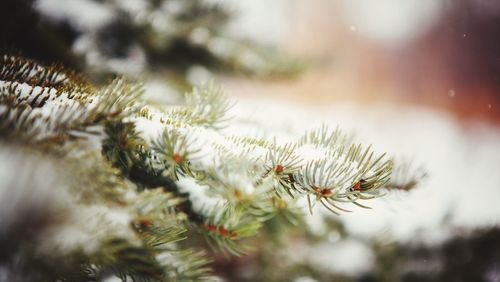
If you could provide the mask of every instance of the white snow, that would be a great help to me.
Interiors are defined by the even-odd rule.
[[[337,8],[337,12],[344,20],[346,25],[350,25],[350,31],[358,31],[364,35],[383,43],[390,45],[399,44],[403,43],[425,32],[437,19],[442,9],[443,1],[427,0],[407,0],[403,1],[395,0],[386,0],[372,1],[362,0],[358,1],[340,0],[340,4]]]
[[[304,165],[311,161],[318,160],[325,158],[325,157],[327,153],[325,149],[311,144],[306,144],[299,147],[295,150],[296,155],[300,157],[303,161],[302,164]]]
[[[193,209],[196,211],[202,211],[206,209],[212,208],[220,204],[224,203],[222,198],[218,199],[214,197],[209,196],[208,193],[209,187],[200,185],[193,179],[184,177],[179,179],[177,183],[181,189],[182,192],[189,192],[189,198],[193,205]]]
[[[43,158],[4,144],[0,152],[0,230],[9,230],[12,225],[19,224],[19,215],[26,211],[47,213],[51,218],[40,232],[39,237],[34,238],[44,243],[37,244],[38,251],[48,254],[56,252],[62,254],[79,249],[89,253],[95,251],[103,241],[113,235],[119,236],[135,241],[134,233],[129,227],[131,218],[128,210],[120,208],[111,208],[97,203],[90,205],[78,204],[79,193],[75,193],[67,184],[67,175],[62,175],[65,171],[49,157]]]
[[[281,142],[299,139],[305,131],[324,123],[334,128],[338,125],[348,133],[355,132],[358,140],[366,144],[373,144],[377,152],[387,151],[391,155],[412,157],[415,163],[423,166],[430,176],[414,191],[389,193],[385,197],[364,202],[374,209],[368,210],[350,206],[354,213],[346,213],[339,217],[350,234],[369,239],[384,234],[402,243],[423,242],[429,244],[442,242],[460,228],[465,230],[500,225],[500,207],[497,202],[500,197],[500,175],[497,168],[500,161],[500,128],[483,122],[462,123],[449,114],[422,107],[387,104],[373,104],[368,108],[353,104],[341,104],[307,108],[270,99],[240,99],[230,113],[235,119],[222,132],[199,126],[180,126],[177,130],[194,140],[190,147],[203,149],[192,161],[193,165],[205,168],[217,168],[221,164],[213,147],[217,144],[236,154],[241,153],[244,149],[224,137],[228,135],[269,137],[276,135]],[[208,188],[200,185],[191,179],[183,178],[177,183],[185,191],[189,191],[196,210],[219,205],[222,200],[208,193]],[[158,122],[165,115],[151,106],[149,110],[151,118],[135,118],[138,128],[149,141],[159,137],[164,129],[173,127]],[[62,245],[83,244],[91,249],[97,247],[86,241],[94,230],[82,231],[78,226],[82,222],[73,224],[53,237]],[[308,228],[314,233],[320,235],[328,231],[323,221],[330,213],[316,212],[313,217],[307,217]],[[325,154],[322,148],[305,144],[297,149],[297,153],[306,160],[323,158]],[[228,175],[228,184],[236,186],[246,193],[252,193],[254,188],[249,185],[251,179],[237,179]],[[165,91],[156,82],[149,84],[150,97],[154,97]],[[49,107],[55,109],[67,99],[62,95],[46,102]],[[336,262],[336,271],[351,273],[353,265]],[[103,219],[125,226],[128,218],[119,212],[117,218]],[[90,209],[84,213],[91,217],[81,216],[85,219],[98,218],[99,210]],[[370,265],[370,255],[365,255],[366,259],[355,259],[362,266]],[[257,150],[248,157],[259,158],[265,154],[265,150]],[[31,89],[25,85],[20,85],[21,96]],[[363,247],[356,246],[354,251],[344,251],[361,254]],[[325,242],[321,248],[333,248],[334,243]],[[48,115],[47,109],[40,109],[41,114]],[[335,262],[335,255],[329,259]],[[68,241],[61,237],[73,239]]]
[[[376,152],[386,151],[392,156],[413,158],[414,163],[423,166],[429,176],[414,191],[389,193],[383,198],[363,202],[374,209],[367,210],[352,206],[346,207],[355,211],[338,217],[352,234],[368,238],[384,233],[401,242],[422,241],[428,243],[438,243],[446,239],[458,228],[468,229],[486,227],[500,224],[500,206],[496,204],[500,196],[500,176],[496,168],[500,160],[500,130],[495,126],[479,122],[463,124],[450,115],[439,111],[421,107],[390,104],[375,104],[367,108],[354,104],[340,104],[307,109],[299,106],[270,99],[241,99],[231,112],[235,122],[221,132],[198,127],[186,127],[181,129],[195,140],[203,140],[201,158],[192,162],[202,167],[217,166],[217,154],[213,152],[213,144],[221,144],[234,152],[243,149],[235,146],[222,137],[226,134],[246,135],[251,134],[267,137],[274,135],[281,136],[281,140],[297,140],[306,131],[324,122],[332,128],[339,124],[345,133],[355,132],[357,140],[365,144],[373,144]],[[298,154],[306,159],[315,159],[324,157],[324,152],[313,146],[305,145],[297,149]],[[309,227],[320,233],[323,228],[317,222]],[[149,125],[153,128],[158,126],[153,122]]]
[[[374,261],[374,256],[370,248],[360,241],[345,239],[335,243],[323,242],[311,247],[308,251],[307,257],[311,265],[321,271],[333,273],[339,273],[354,277],[360,276],[372,268]]]
[[[114,16],[113,10],[107,5],[96,1],[80,0],[37,0],[35,3],[35,8],[43,14],[48,16],[58,21],[69,20],[69,23],[73,25],[77,29],[85,31],[94,30],[103,26],[113,20]]]
[[[300,276],[302,277],[297,277],[297,278],[292,281],[294,282],[316,282],[318,281],[310,277],[304,276]]]
[[[500,174],[497,167],[500,162],[500,128],[485,122],[461,122],[450,114],[424,107],[389,104],[371,104],[370,108],[348,103],[309,108],[271,99],[239,99],[235,120],[256,120],[262,131],[271,134],[281,134],[280,129],[290,136],[301,136],[305,130],[323,122],[334,128],[337,124],[346,133],[354,132],[356,139],[366,144],[373,144],[376,151],[385,151],[399,159],[412,159],[415,164],[424,168],[429,175],[417,188],[409,192],[394,191],[381,198],[367,201],[363,203],[373,208],[369,210],[347,205],[342,206],[354,211],[337,217],[323,211],[321,206],[314,207],[314,216],[306,216],[307,228],[315,235],[329,235],[324,220],[332,216],[343,223],[348,233],[352,236],[368,240],[382,236],[404,244],[422,243],[427,244],[438,244],[456,234],[457,230],[467,232],[475,229],[492,227],[500,225]],[[353,276],[368,270],[373,263],[373,256],[368,248],[359,241],[333,242],[324,242],[317,246],[305,246],[301,249],[293,248],[294,255],[300,260],[307,260],[324,271],[334,271]],[[317,148],[300,147],[298,153],[303,157],[322,157]],[[306,206],[304,199],[301,205]]]
[[[266,126],[275,129],[285,121],[290,124],[282,128],[291,128],[297,137],[312,124],[324,122],[334,128],[338,123],[345,132],[356,132],[356,139],[366,144],[372,144],[377,152],[387,151],[390,155],[412,157],[415,163],[423,166],[430,176],[416,189],[407,193],[401,192],[390,193],[384,197],[364,202],[374,209],[368,210],[350,206],[355,212],[341,215],[339,219],[344,223],[348,231],[355,235],[371,238],[382,233],[390,235],[401,242],[421,241],[429,243],[438,243],[447,238],[457,228],[469,229],[494,226],[500,224],[500,207],[498,203],[500,196],[498,165],[500,161],[500,128],[480,121],[463,124],[449,114],[423,107],[388,104],[372,104],[369,108],[347,103],[306,109],[293,104],[289,104],[271,99],[244,99],[238,104],[239,114],[238,119],[253,118],[267,121]],[[266,108],[260,112],[254,109]]]
[[[177,91],[160,80],[156,79],[152,79],[154,80],[149,80],[145,81],[143,98],[153,103],[157,103],[165,105],[171,105],[180,104],[182,101],[182,95],[179,93]]]
[[[127,238],[132,242],[136,239],[135,234],[130,228],[131,217],[127,210],[123,209],[111,208],[101,205],[93,205],[89,206],[83,205],[74,205],[70,207],[76,211],[69,214],[64,225],[52,229],[43,234],[44,242],[39,248],[43,252],[50,253],[56,251],[59,253],[63,253],[74,250],[79,247],[88,254],[95,252],[101,245],[103,241],[114,236],[121,238]]]
[[[227,27],[227,32],[231,35],[237,38],[249,38],[257,42],[261,42],[267,44],[278,44],[283,42],[286,38],[286,33],[289,29],[288,23],[288,19],[292,14],[293,1],[281,0],[268,1],[264,0],[253,0],[249,1],[220,1],[220,3],[226,5],[230,11],[235,11],[236,17],[231,21]]]

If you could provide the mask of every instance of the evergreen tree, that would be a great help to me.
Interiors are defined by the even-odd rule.
[[[380,188],[389,182],[393,165],[390,159],[337,130],[325,126],[307,131],[297,140],[282,140],[277,137],[236,134],[229,129],[232,121],[228,114],[232,104],[225,95],[222,88],[210,82],[187,93],[183,105],[153,105],[143,99],[141,86],[118,79],[102,87],[93,86],[80,76],[53,66],[46,67],[22,58],[3,56],[0,66],[0,133],[2,145],[0,158],[15,164],[4,171],[9,180],[0,182],[2,200],[11,198],[19,202],[6,210],[2,219],[3,232],[0,238],[2,274],[9,281],[95,281],[115,277],[137,281],[193,281],[212,279],[211,262],[218,259],[220,253],[228,257],[249,255],[261,242],[285,236],[285,226],[300,226],[316,204],[332,214],[347,212],[350,205],[368,208],[366,201],[382,195]]]

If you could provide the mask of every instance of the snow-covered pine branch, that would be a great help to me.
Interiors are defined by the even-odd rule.
[[[180,247],[179,241],[190,242],[200,235],[217,250],[240,256],[252,249],[245,239],[257,236],[265,224],[278,216],[285,218],[288,224],[300,224],[302,216],[306,216],[305,206],[299,206],[306,198],[310,209],[318,202],[337,215],[354,204],[366,208],[365,201],[381,195],[378,190],[389,180],[393,163],[382,154],[375,153],[370,147],[355,143],[338,129],[331,129],[326,126],[308,131],[297,139],[281,140],[272,135],[257,136],[244,131],[237,135],[225,128],[231,125],[230,111],[232,105],[221,87],[211,83],[194,88],[182,105],[151,105],[141,98],[142,87],[117,80],[104,87],[95,87],[52,67],[46,68],[28,60],[4,56],[0,73],[0,129],[2,142],[10,146],[14,144],[24,150],[36,151],[52,161],[67,185],[66,192],[73,194],[69,209],[83,210],[96,204],[105,216],[117,208],[123,212],[126,223],[119,225],[116,236],[95,238],[97,247],[84,255],[86,268],[77,270],[92,278],[109,272],[123,279],[127,277],[155,280],[194,280],[207,276],[207,258],[202,251]],[[69,252],[76,256],[79,245],[75,244]]]

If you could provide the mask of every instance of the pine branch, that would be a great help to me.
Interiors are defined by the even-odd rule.
[[[175,108],[166,112],[166,123],[169,124],[187,123],[191,125],[198,125],[216,129],[221,128],[227,120],[227,111],[231,108],[231,104],[226,97],[221,87],[215,85],[212,81],[209,84],[200,86],[200,88],[196,87],[193,88],[192,92],[186,93],[185,98],[185,105],[179,108]]]
[[[296,142],[279,145],[274,141],[249,136],[239,137],[222,137],[212,122],[199,122],[209,110],[193,110],[193,101],[197,101],[195,109],[219,109],[230,103],[221,99],[219,90],[210,86],[201,91],[192,91],[185,106],[177,107],[172,111],[149,113],[135,118],[139,120],[143,118],[164,125],[163,135],[158,139],[151,141],[153,148],[151,158],[155,165],[161,167],[170,178],[177,180],[181,177],[193,178],[198,184],[209,188],[209,197],[222,199],[223,205],[204,209],[197,213],[205,214],[202,227],[211,231],[206,234],[216,241],[219,248],[238,254],[242,253],[235,241],[239,239],[240,232],[247,229],[245,224],[238,226],[238,222],[247,222],[260,223],[249,228],[255,235],[261,223],[274,217],[269,211],[277,212],[275,196],[307,197],[311,209],[313,203],[318,202],[333,213],[348,212],[342,205],[348,203],[367,208],[360,201],[380,196],[378,189],[388,181],[392,170],[392,161],[385,159],[385,154],[376,156],[370,146],[366,147],[355,143],[338,129],[332,130],[325,126],[308,132]],[[301,156],[308,150],[320,151],[320,157]],[[213,136],[206,144],[197,142],[198,136]],[[226,225],[212,219],[223,217]],[[218,118],[209,120],[221,120],[224,115],[212,115]],[[228,227],[227,221],[234,221],[235,225]],[[192,113],[197,113],[202,118],[195,118]],[[214,95],[219,99],[205,99]],[[252,187],[248,192],[246,187]]]
[[[57,173],[65,184],[65,193],[72,196],[66,203],[78,211],[92,210],[93,204],[109,213],[118,210],[127,215],[127,222],[116,227],[110,219],[105,217],[96,224],[82,227],[89,228],[98,247],[90,250],[81,244],[68,251],[70,266],[56,277],[81,277],[98,280],[113,274],[123,280],[152,281],[194,281],[209,277],[206,253],[183,246],[191,244],[195,233],[201,234],[213,248],[227,254],[240,256],[252,250],[248,239],[258,235],[263,227],[279,220],[288,224],[302,224],[302,214],[297,200],[307,199],[311,211],[314,204],[320,204],[333,213],[348,212],[348,204],[368,208],[363,201],[381,196],[380,188],[387,184],[393,172],[391,160],[373,151],[371,147],[359,144],[338,129],[332,130],[325,126],[307,132],[300,138],[281,143],[271,136],[229,135],[222,129],[230,123],[231,103],[220,87],[210,84],[196,88],[188,94],[184,105],[162,107],[149,105],[140,98],[142,88],[117,80],[102,88],[89,86],[54,68],[46,68],[29,61],[4,57],[5,63],[0,72],[0,138],[7,143],[17,142],[19,147],[37,152],[56,163]],[[149,129],[154,129],[158,136],[147,135]],[[41,145],[52,146],[49,151]]]
[[[4,56],[4,64],[0,73],[0,107],[0,117],[0,128],[4,128],[4,135],[30,142],[39,142],[56,140],[63,142],[68,139],[82,138],[78,132],[88,133],[95,125],[101,125],[105,121],[122,119],[126,115],[135,112],[135,102],[142,92],[141,87],[127,84],[118,79],[106,87],[96,90],[78,81],[74,81],[68,76],[52,67],[46,68],[27,60]]]
[[[415,164],[413,160],[409,159],[398,159],[394,161],[395,165],[395,168],[392,173],[391,179],[383,187],[391,190],[395,190],[408,191],[416,188],[420,184],[428,177],[428,173],[426,171],[423,166]]]

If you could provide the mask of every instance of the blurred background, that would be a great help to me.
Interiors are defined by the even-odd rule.
[[[490,0],[440,0],[406,1],[384,0],[373,3],[369,1],[318,0],[311,3],[303,0],[251,1],[183,1],[41,0],[7,1],[2,2],[2,49],[23,54],[47,62],[58,61],[73,68],[98,70],[113,74],[138,74],[149,68],[191,71],[192,80],[207,78],[207,72],[224,69],[254,75],[251,77],[275,77],[285,74],[295,73],[306,63],[306,70],[298,79],[259,83],[247,76],[240,80],[230,79],[241,88],[241,83],[253,88],[264,87],[266,91],[249,89],[249,95],[272,93],[309,103],[343,100],[367,102],[385,100],[429,105],[450,110],[462,117],[474,117],[498,120],[499,54],[500,43],[498,38],[500,4]],[[275,49],[271,56],[262,51],[270,48]],[[248,95],[240,89],[234,93]],[[255,45],[266,48],[251,48]]]
[[[1,47],[8,53],[19,53],[46,63],[56,62],[84,73],[90,79],[98,83],[120,75],[145,81],[147,97],[162,102],[178,102],[182,93],[193,85],[211,79],[221,82],[238,103],[233,110],[236,121],[243,124],[250,119],[259,121],[267,133],[299,134],[314,125],[324,123],[355,133],[358,139],[396,156],[396,164],[403,164],[397,179],[403,178],[386,197],[373,201],[372,210],[356,209],[354,213],[335,217],[317,212],[297,228],[284,232],[286,239],[275,239],[271,232],[257,243],[261,248],[248,257],[216,260],[216,274],[229,281],[500,281],[500,83],[500,2],[492,0],[359,0],[273,0],[211,1],[141,0],[2,0],[0,12]]]
[[[271,92],[310,103],[321,103],[325,101],[356,100],[364,103],[385,100],[433,106],[450,110],[461,117],[498,120],[499,81],[500,59],[498,55],[500,44],[498,37],[500,26],[500,4],[495,1],[481,0],[436,1],[432,0],[396,1],[392,0],[372,1],[320,1],[275,1],[271,4],[261,1],[253,1],[241,10],[249,13],[241,20],[242,28],[255,29],[249,34],[258,39],[274,41],[287,51],[317,59],[318,66],[293,83],[287,82],[273,84]]]

